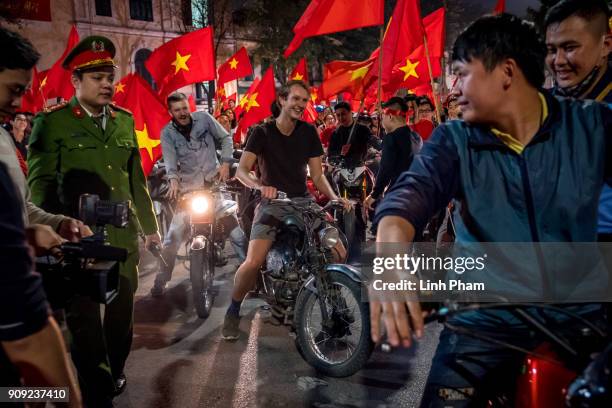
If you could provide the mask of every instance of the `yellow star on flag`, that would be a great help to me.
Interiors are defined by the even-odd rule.
[[[258,93],[253,93],[255,94],[250,95],[249,99],[248,104],[246,107],[246,111],[248,112],[253,107],[258,107],[260,106],[256,100]]]
[[[242,109],[249,101],[249,94],[245,94],[240,98],[239,105]]]
[[[351,72],[351,76],[350,81],[353,81],[360,78],[364,78],[367,73],[369,69],[370,65],[368,65],[363,67],[349,72]]]
[[[45,76],[41,82],[39,86],[39,90],[42,90],[43,87],[46,86],[47,80],[47,76]]]
[[[296,73],[292,79],[293,80],[301,80],[305,77],[299,73]]]
[[[117,94],[122,92],[125,93],[125,84],[120,82],[115,85],[115,93]]]
[[[187,62],[191,56],[191,54],[188,54],[182,57],[178,51],[176,53],[176,57],[175,61],[170,64],[174,66],[175,66],[175,76],[182,68],[182,70],[189,71],[189,67],[187,66]]]
[[[406,59],[406,65],[399,68],[399,69],[405,73],[403,80],[405,81],[408,78],[412,76],[412,77],[419,78],[419,76],[416,72],[416,69],[420,62],[421,61],[417,61],[417,62],[413,64],[407,57]]]
[[[219,87],[218,90],[218,95],[221,96],[226,96],[225,90],[224,87]]]
[[[142,130],[135,129],[137,140],[140,149],[146,149],[152,162],[153,160],[153,149],[159,145],[160,145],[160,140],[152,139],[149,137],[146,125],[145,123]]]
[[[315,102],[318,97],[318,94],[315,92],[314,92],[310,94],[311,99],[313,103]]]
[[[231,69],[237,69],[238,62],[234,57],[229,63]]]

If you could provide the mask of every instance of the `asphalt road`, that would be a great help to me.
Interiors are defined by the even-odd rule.
[[[374,352],[365,368],[351,377],[340,379],[321,376],[302,360],[286,327],[271,325],[261,307],[265,303],[258,299],[247,299],[242,306],[241,338],[233,343],[220,339],[220,330],[229,300],[237,259],[231,258],[227,266],[216,272],[215,287],[218,291],[212,313],[207,320],[198,319],[191,302],[191,289],[186,268],[178,262],[169,288],[162,299],[153,299],[149,294],[156,271],[156,262],[149,254],[141,251],[140,281],[135,304],[135,324],[133,345],[126,369],[128,389],[114,401],[119,408],[138,407],[310,407],[411,407],[418,406],[440,329],[436,326],[427,327],[424,337],[414,348],[383,353],[379,348]]]

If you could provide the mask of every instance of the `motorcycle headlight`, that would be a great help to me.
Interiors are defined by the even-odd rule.
[[[321,245],[325,247],[330,249],[336,246],[340,238],[338,229],[334,227],[324,227],[319,233],[319,238]]]
[[[197,196],[192,199],[191,204],[191,208],[194,213],[199,214],[205,213],[208,209],[210,205],[208,198],[203,196]]]

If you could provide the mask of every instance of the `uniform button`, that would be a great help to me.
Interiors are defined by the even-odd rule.
[[[103,146],[106,148],[104,149],[108,149],[108,145]]]
[[[112,166],[110,164],[106,167],[110,170],[112,169]]]
[[[83,147],[83,145],[79,143],[78,146],[79,147]]]
[[[115,187],[113,186],[111,186],[111,190],[114,191],[115,189]]]

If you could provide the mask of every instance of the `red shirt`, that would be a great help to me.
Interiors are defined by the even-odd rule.
[[[320,139],[322,144],[324,148],[327,148],[332,134],[336,128],[335,125],[334,127],[326,128],[320,133]]]

